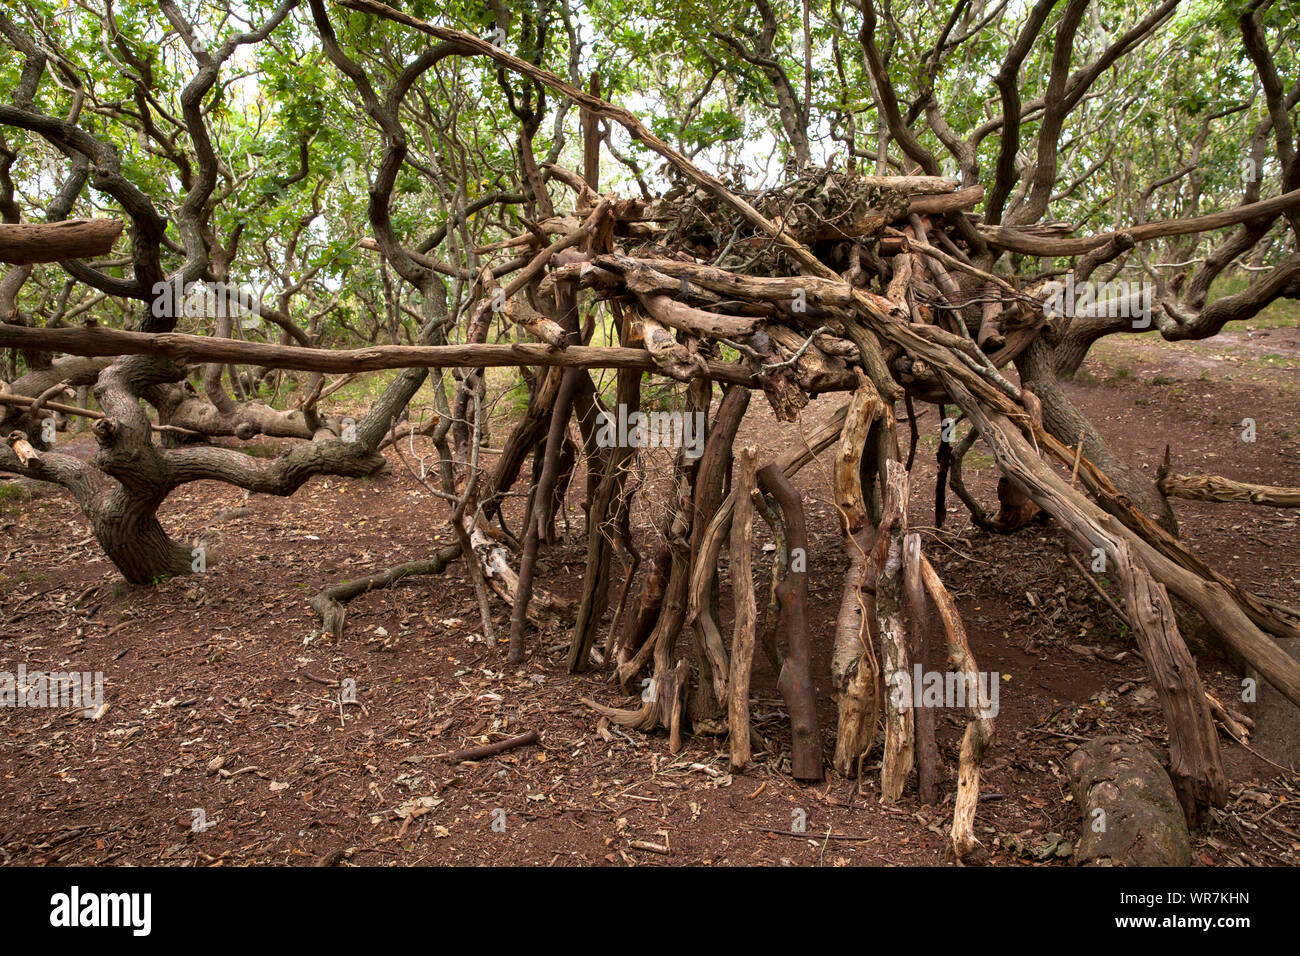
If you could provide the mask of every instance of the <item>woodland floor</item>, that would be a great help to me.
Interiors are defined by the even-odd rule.
[[[371,480],[315,479],[290,500],[252,495],[213,482],[188,486],[163,506],[163,523],[180,539],[215,527],[225,539],[207,572],[141,589],[124,584],[99,551],[69,497],[22,481],[0,484],[0,669],[103,671],[109,709],[95,721],[65,711],[0,709],[0,864],[311,864],[353,847],[353,864],[786,864],[790,865],[935,864],[944,862],[960,721],[949,711],[937,720],[945,769],[942,806],[920,807],[911,791],[896,808],[879,805],[877,764],[871,762],[861,792],[847,779],[803,787],[788,776],[788,722],[763,655],[755,661],[756,727],[770,744],[745,775],[729,775],[724,740],[691,737],[673,758],[662,735],[597,733],[597,718],[578,697],[630,705],[601,674],[568,675],[564,633],[530,634],[531,659],[507,669],[502,648],[484,644],[470,584],[457,563],[443,575],[355,599],[340,643],[313,636],[317,621],[306,600],[327,585],[428,554],[445,535],[444,507],[400,466]],[[1061,536],[1047,523],[1004,538],[975,530],[952,497],[945,529],[924,532],[925,547],[960,604],[980,669],[1002,674],[996,742],[987,755],[977,830],[998,865],[1065,865],[1080,824],[1061,763],[1081,739],[1123,733],[1163,746],[1164,720],[1122,624],[1064,558]],[[1124,457],[1152,471],[1170,442],[1177,471],[1209,471],[1252,482],[1300,485],[1300,331],[1277,328],[1228,333],[1208,343],[1169,344],[1145,336],[1101,345],[1067,389]],[[1228,807],[1192,838],[1198,866],[1300,863],[1300,782],[1220,735],[1231,791]],[[1186,539],[1232,577],[1266,596],[1295,605],[1300,588],[1296,513],[1257,507],[1176,502]],[[829,493],[828,454],[797,477],[809,513],[811,619],[823,730],[833,734],[827,660],[845,559]],[[752,403],[739,438],[771,458],[844,400],[830,395],[809,405],[802,426],[777,426],[761,397]],[[570,534],[544,554],[538,581],[575,597],[582,573],[580,477],[573,482]],[[936,411],[923,415],[911,524],[932,526]],[[542,743],[474,764],[448,765],[440,754],[535,728]],[[1227,662],[1200,655],[1201,675],[1221,700],[1240,699],[1239,680]],[[990,456],[977,444],[965,468],[972,489],[991,506],[996,476]],[[328,680],[355,679],[359,705],[342,706]],[[642,545],[658,496],[649,492],[636,512]],[[82,431],[61,437],[61,449],[92,450]],[[1245,416],[1258,423],[1253,445],[1239,440]],[[668,855],[636,849],[634,840],[665,845]],[[209,829],[193,832],[194,809],[204,811]],[[509,609],[494,603],[502,632]]]

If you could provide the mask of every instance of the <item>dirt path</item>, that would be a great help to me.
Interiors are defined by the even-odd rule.
[[[564,633],[530,634],[533,656],[520,668],[505,668],[503,650],[483,643],[471,589],[460,568],[353,601],[342,641],[320,638],[306,599],[329,584],[424,555],[445,542],[443,506],[400,467],[371,480],[315,479],[288,501],[208,483],[190,486],[167,501],[162,520],[179,537],[214,528],[224,540],[207,573],[140,589],[121,583],[68,499],[16,482],[0,489],[0,669],[103,671],[108,709],[96,721],[58,710],[0,709],[0,863],[230,864],[335,861],[345,849],[358,864],[930,864],[943,862],[960,721],[945,711],[938,722],[945,773],[942,807],[880,806],[874,764],[861,791],[843,779],[805,788],[788,778],[788,721],[761,654],[755,681],[755,726],[769,743],[749,774],[729,775],[722,741],[696,737],[673,759],[662,736],[604,731],[578,697],[631,705],[600,675],[569,676]],[[1159,748],[1165,727],[1142,667],[1121,624],[1068,563],[1050,524],[1004,539],[973,530],[954,504],[943,532],[925,531],[925,547],[959,601],[980,668],[1000,673],[998,738],[990,754],[976,830],[999,864],[1064,863],[1079,825],[1060,763],[1078,741],[1106,732],[1142,735]],[[1131,355],[1091,360],[1070,391],[1124,456],[1152,470],[1171,441],[1179,469],[1216,471],[1243,480],[1300,485],[1300,441],[1295,391],[1253,379],[1221,381],[1180,360],[1153,383],[1140,345]],[[1293,863],[1300,859],[1298,783],[1224,739],[1224,758],[1233,787],[1230,807],[1193,841],[1198,864]],[[1291,604],[1300,591],[1295,515],[1268,509],[1177,503],[1188,541],[1244,584]],[[844,560],[824,463],[798,476],[810,516],[811,632],[824,728],[833,726],[827,682],[829,646]],[[543,555],[539,581],[576,597],[583,561],[576,507],[565,543]],[[911,522],[932,526],[936,411],[923,416]],[[755,401],[740,434],[767,458],[801,437]],[[524,730],[539,730],[542,743],[475,764],[449,765],[439,755]],[[993,501],[993,464],[978,445],[967,464],[973,491]],[[1237,686],[1225,663],[1202,659],[1204,679],[1226,700]],[[828,396],[808,407],[803,428],[809,430],[843,400]],[[1241,442],[1238,423],[1249,415],[1259,423],[1256,443]],[[656,496],[647,493],[637,516],[643,539]],[[342,704],[336,682],[355,681],[356,704]],[[770,557],[762,554],[754,573],[762,581]]]

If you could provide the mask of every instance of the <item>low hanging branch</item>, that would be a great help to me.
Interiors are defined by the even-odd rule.
[[[1300,206],[1300,188],[1275,197],[1194,218],[1145,223],[1114,233],[1102,233],[1079,238],[1040,236],[1009,226],[980,226],[980,232],[991,246],[1016,253],[1048,257],[1081,255],[1104,247],[1122,234],[1135,241],[1200,233],[1258,219],[1274,217],[1280,213]]]
[[[39,408],[66,415],[81,417],[97,421],[105,417],[103,413],[92,409],[86,409],[76,406],[48,401],[39,402]],[[29,409],[37,405],[38,399],[32,397],[7,394],[0,394],[0,405]],[[194,436],[201,436],[200,432],[178,426],[150,424],[154,432]]]

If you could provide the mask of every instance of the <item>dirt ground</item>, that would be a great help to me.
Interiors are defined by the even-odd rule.
[[[444,506],[397,463],[391,472],[369,480],[314,479],[290,500],[254,495],[212,482],[188,486],[165,502],[161,520],[177,538],[220,537],[207,572],[143,588],[126,585],[99,551],[82,516],[64,494],[23,481],[0,484],[0,669],[102,671],[108,708],[93,720],[65,710],[0,709],[0,864],[237,864],[906,865],[944,863],[961,718],[941,711],[942,805],[921,807],[910,790],[896,807],[878,803],[878,747],[861,782],[833,778],[809,787],[790,779],[788,719],[761,653],[755,678],[755,726],[768,745],[743,776],[728,773],[725,740],[692,736],[674,758],[663,736],[608,730],[579,697],[632,707],[603,674],[568,675],[565,632],[529,633],[530,659],[507,668],[502,647],[485,643],[471,587],[460,566],[352,601],[342,641],[323,639],[306,600],[328,585],[426,555],[448,541]],[[1165,725],[1144,670],[1122,623],[1066,559],[1061,536],[1049,523],[1003,538],[975,530],[951,497],[944,529],[932,528],[937,415],[932,407],[922,416],[911,521],[963,612],[979,667],[1001,676],[997,739],[987,755],[976,832],[1000,865],[1066,865],[1081,824],[1061,764],[1080,740],[1122,733],[1163,748]],[[1068,389],[1122,456],[1152,472],[1170,443],[1177,471],[1210,471],[1247,481],[1300,486],[1300,332],[1273,328],[1173,346],[1144,337],[1100,346]],[[1196,865],[1295,864],[1300,858],[1300,780],[1220,735],[1231,799],[1192,840]],[[1240,583],[1284,604],[1300,604],[1300,560],[1294,511],[1176,502],[1186,540]],[[809,519],[810,622],[824,734],[834,736],[828,674],[830,644],[845,558],[829,491],[828,454],[798,475]],[[828,395],[809,406],[799,426],[776,425],[761,398],[753,402],[740,433],[766,460],[813,428],[844,399]],[[560,594],[576,597],[582,575],[581,514],[573,500],[564,543],[544,554],[539,579]],[[539,731],[541,743],[476,763],[449,764],[443,754],[528,730]],[[1205,684],[1223,700],[1240,699],[1240,677],[1227,661],[1201,655]],[[996,475],[986,449],[977,444],[965,469],[974,492],[991,505]],[[657,498],[649,488],[636,514],[642,548]],[[83,432],[61,436],[63,450],[92,451]],[[355,681],[356,704],[339,701],[344,681]],[[1256,421],[1256,441],[1241,440],[1243,418]],[[762,553],[754,573],[762,581],[771,556]]]

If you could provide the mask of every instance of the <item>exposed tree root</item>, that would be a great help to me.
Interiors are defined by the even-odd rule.
[[[322,629],[336,640],[342,640],[346,619],[346,603],[361,595],[377,589],[390,587],[409,577],[440,574],[449,564],[462,555],[460,544],[453,544],[440,549],[433,558],[402,563],[367,577],[346,581],[323,590],[310,600],[309,604],[320,616]]]

